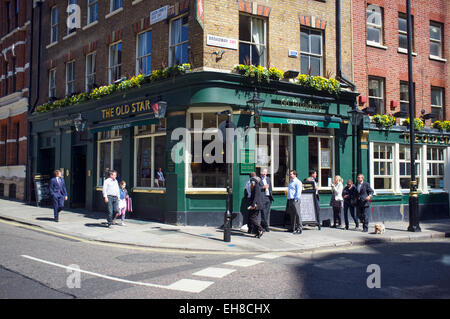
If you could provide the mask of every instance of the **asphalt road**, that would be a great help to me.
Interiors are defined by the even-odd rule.
[[[0,298],[115,299],[140,298],[159,299],[262,299],[336,298],[450,298],[450,239],[408,242],[314,253],[280,255],[266,254],[218,254],[182,251],[169,251],[131,247],[127,248],[99,243],[91,243],[42,231],[37,228],[0,221]]]

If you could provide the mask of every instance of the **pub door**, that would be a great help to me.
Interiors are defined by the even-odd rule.
[[[86,191],[87,159],[86,152],[87,154],[87,146],[77,146],[73,147],[72,154],[72,175],[71,181],[72,185],[71,190],[72,193],[69,199],[72,208],[85,208],[86,198]]]

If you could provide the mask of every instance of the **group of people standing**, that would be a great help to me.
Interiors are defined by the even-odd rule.
[[[123,179],[120,183],[120,188],[117,178],[117,172],[114,170],[109,170],[109,177],[104,182],[102,190],[103,197],[104,201],[107,206],[108,210],[107,221],[107,227],[111,228],[113,224],[116,224],[116,218],[121,217],[121,226],[125,225],[125,220],[126,212],[131,210],[130,204],[131,205],[130,199],[128,193],[126,189],[126,183]]]

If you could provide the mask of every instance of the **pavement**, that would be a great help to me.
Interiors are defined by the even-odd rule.
[[[106,228],[106,213],[88,212],[82,209],[71,209],[60,212],[59,223],[53,222],[53,208],[31,206],[21,202],[0,199],[0,222],[9,220],[23,224],[35,226],[47,232],[79,240],[128,245],[143,247],[204,252],[243,253],[270,252],[307,252],[328,250],[338,247],[364,246],[368,245],[450,237],[450,219],[420,221],[421,232],[408,232],[408,221],[399,221],[385,222],[386,232],[382,234],[374,234],[374,223],[370,223],[368,233],[363,233],[360,229],[356,230],[354,224],[350,224],[350,230],[323,227],[319,231],[317,227],[305,226],[302,234],[295,235],[280,227],[270,227],[271,231],[265,233],[261,238],[257,238],[239,229],[231,229],[231,242],[224,242],[223,230],[217,227],[197,226],[182,226],[165,224],[156,222],[131,219],[126,220],[124,226],[115,225],[110,228]]]

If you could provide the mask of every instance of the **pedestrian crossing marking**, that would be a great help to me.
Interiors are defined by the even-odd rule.
[[[230,269],[214,267],[211,267],[204,269],[193,274],[194,275],[198,276],[202,276],[216,278],[222,278],[235,271],[235,269]]]
[[[237,260],[225,263],[223,264],[227,265],[243,267],[247,267],[255,265],[261,263],[262,263],[265,261],[246,259],[239,259]]]
[[[182,279],[168,286],[166,286],[167,289],[183,291],[187,292],[198,293],[209,287],[211,285],[215,283],[211,281],[204,281],[188,279]]]
[[[280,257],[283,255],[271,253],[266,253],[264,254],[263,254],[255,256],[256,258],[269,259],[275,259]]]

